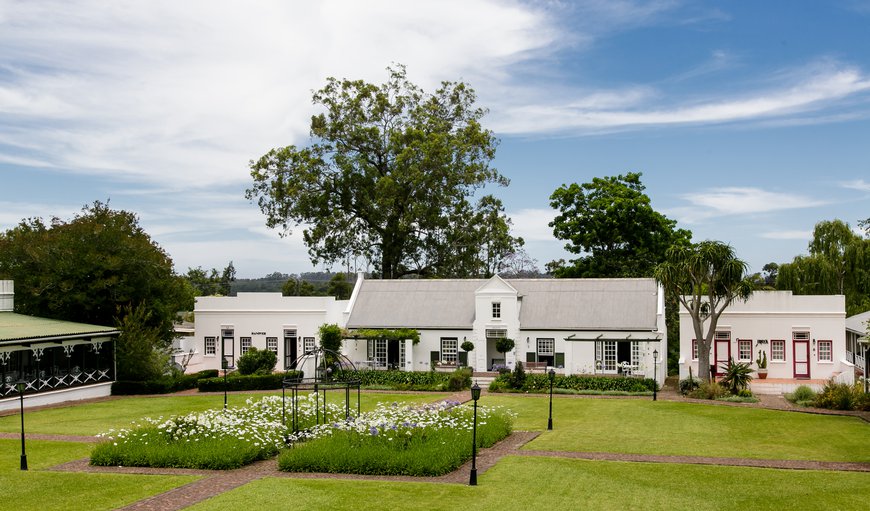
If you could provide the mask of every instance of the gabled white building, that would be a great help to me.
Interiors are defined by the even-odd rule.
[[[517,359],[538,366],[551,366],[566,374],[615,374],[626,372],[653,377],[653,351],[658,350],[659,360],[656,375],[661,385],[666,374],[666,336],[663,292],[653,279],[505,279],[495,276],[489,279],[359,280],[350,304],[350,314],[346,326],[350,333],[365,329],[414,329],[420,332],[420,342],[357,338],[345,341],[346,354],[361,365],[400,368],[406,370],[428,370],[434,365],[466,364],[480,371],[502,366],[513,368]],[[496,351],[496,341],[503,337],[515,339],[515,349],[505,354]],[[461,348],[464,341],[472,341],[475,349],[465,354]]]
[[[818,387],[830,378],[836,377],[848,382],[853,381],[854,368],[846,359],[845,297],[841,295],[793,295],[791,291],[755,291],[747,301],[734,301],[720,316],[711,349],[710,360],[703,362],[715,366],[716,374],[721,374],[730,357],[737,362],[751,363],[755,369],[760,354],[766,355],[768,363],[768,381],[774,380],[787,387],[778,390],[788,391],[790,387],[803,383],[809,383]],[[691,317],[686,309],[681,306],[680,317],[680,378],[687,378],[690,366],[694,375],[698,375],[698,350]],[[761,380],[754,380],[754,384],[762,384]]]
[[[194,312],[194,325],[196,348],[187,368],[188,373],[206,369],[221,369],[221,355],[226,358],[230,367],[250,348],[267,349],[275,352],[278,358],[276,369],[293,369],[293,361],[319,344],[318,328],[324,324],[337,324],[344,327],[349,311],[349,300],[340,301],[332,297],[295,297],[283,296],[279,293],[240,293],[233,297],[197,297]]]

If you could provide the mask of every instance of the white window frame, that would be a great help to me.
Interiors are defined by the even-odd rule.
[[[458,364],[458,338],[441,338],[440,349],[441,347],[440,360],[445,363],[449,363]]]
[[[609,341],[603,341],[604,354],[603,363],[603,370],[609,372],[617,372],[617,341]]]
[[[501,317],[501,302],[492,302],[492,318],[495,319],[500,319]]]
[[[252,337],[240,337],[240,353],[243,357],[247,353],[252,346]]]
[[[303,354],[309,353],[314,351],[316,347],[316,342],[315,344],[316,339],[313,337],[303,337]]]
[[[205,336],[204,339],[204,356],[216,356],[216,352],[217,338],[213,336]]]
[[[833,340],[817,340],[817,354],[819,362],[833,362]],[[823,359],[823,351],[822,346],[825,345],[826,349],[824,350],[826,354]]]
[[[536,343],[537,351],[537,356],[555,356],[555,338],[538,338]]]
[[[693,338],[692,343],[692,352],[691,356],[693,361],[697,361],[698,359],[698,340]]]
[[[266,346],[267,350],[271,351],[277,355],[278,353],[278,338],[276,337],[267,337],[266,340]]]
[[[742,362],[748,361],[752,361],[752,340],[748,339],[738,339],[738,360]]]
[[[786,361],[786,340],[775,339],[770,341],[771,349],[770,362],[782,362]],[[778,355],[782,357],[778,359]]]

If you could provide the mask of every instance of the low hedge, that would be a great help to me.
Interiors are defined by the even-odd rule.
[[[215,377],[219,374],[217,370],[204,370],[196,373],[184,374],[176,377],[166,376],[157,380],[145,381],[131,381],[121,380],[113,382],[112,387],[112,395],[128,395],[161,394],[171,393],[198,387],[198,383],[201,379]]]
[[[393,370],[383,371],[377,370],[339,371],[333,376],[339,380],[359,380],[362,387],[376,387],[399,390],[436,391],[456,391],[471,387],[470,371],[461,369],[450,373],[446,373],[431,371],[403,371]]]
[[[567,375],[557,375],[554,380],[553,388],[577,390],[639,392],[652,392],[656,385],[655,381],[649,378],[641,379],[637,378]],[[512,391],[510,390],[534,393],[545,393],[549,391],[550,385],[548,374],[532,374],[526,373],[523,385],[518,389],[511,387],[511,373],[499,375],[492,383],[489,390],[495,392]]]
[[[282,388],[282,383],[285,378],[303,378],[303,371],[288,371],[285,373],[276,373],[265,375],[240,375],[237,373],[232,373],[226,377],[226,382],[223,377],[219,377],[200,379],[197,386],[200,392],[221,392],[225,390],[230,391],[263,390],[273,390]]]

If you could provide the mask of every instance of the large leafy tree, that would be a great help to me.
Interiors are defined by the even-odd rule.
[[[708,360],[718,321],[723,311],[736,299],[748,299],[753,289],[753,283],[746,275],[747,264],[737,257],[732,247],[722,242],[706,240],[696,244],[686,245],[676,245],[667,250],[666,260],[655,269],[655,277],[662,284],[669,295],[683,305],[689,313],[692,320],[695,338],[698,342],[698,358],[702,361]],[[699,378],[710,379],[710,368],[708,363],[700,363],[699,368]]]
[[[870,239],[866,239],[852,231],[848,223],[838,220],[818,222],[814,229],[813,237],[808,246],[809,254],[795,257],[792,262],[780,265],[776,278],[776,288],[791,290],[797,294],[843,294],[846,298],[847,315],[857,314],[870,309]]]
[[[313,263],[330,263],[361,255],[376,264],[383,278],[398,278],[407,274],[431,275],[452,274],[472,275],[491,265],[483,251],[470,251],[463,230],[504,229],[505,220],[497,200],[483,197],[474,205],[469,199],[487,183],[509,184],[490,164],[498,144],[492,133],[479,124],[486,111],[475,106],[475,92],[463,82],[444,82],[431,94],[408,81],[404,66],[389,67],[389,80],[381,86],[358,80],[328,78],[326,86],[314,93],[313,102],[324,110],[311,118],[310,143],[304,147],[289,146],[273,149],[250,165],[254,183],[245,196],[256,201],[271,228],[304,225],[303,237]],[[457,261],[456,253],[473,254]],[[511,249],[519,242],[508,240]]]
[[[641,181],[642,173],[630,173],[613,177],[595,178],[589,183],[564,185],[551,194],[551,206],[560,212],[550,224],[556,237],[567,241],[566,249],[580,256],[567,263],[561,260],[547,263],[547,271],[558,278],[573,277],[595,278],[652,277],[657,265],[665,260],[667,250],[674,245],[689,245],[691,238],[691,231],[675,228],[677,222],[654,210]],[[672,296],[667,296],[665,306],[668,339],[679,340],[679,305]],[[670,342],[668,348],[669,368],[676,368],[679,355],[679,342]]]
[[[654,268],[665,259],[665,251],[674,244],[687,244],[692,236],[689,231],[676,228],[676,222],[653,209],[641,180],[642,173],[628,173],[614,177],[594,178],[590,183],[562,185],[550,196],[550,204],[560,212],[550,224],[556,238],[567,241],[566,250],[579,256],[568,264],[555,269],[555,277],[641,277],[652,276]]]
[[[114,325],[118,319],[123,326],[124,316],[142,306],[136,318],[137,326],[167,345],[173,336],[173,323],[179,310],[190,310],[193,300],[182,278],[174,273],[171,259],[139,225],[137,216],[131,212],[110,209],[108,204],[96,202],[86,207],[69,222],[54,217],[48,225],[40,218],[26,219],[17,226],[0,235],[0,277],[14,280],[16,288],[16,311],[32,315],[100,325]]]
[[[183,276],[188,283],[194,288],[194,292],[196,296],[229,296],[231,293],[232,282],[235,282],[235,269],[231,260],[227,266],[221,273],[213,267],[209,272],[201,267],[192,268],[188,268],[188,272]]]

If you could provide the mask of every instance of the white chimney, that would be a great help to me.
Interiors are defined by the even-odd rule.
[[[0,280],[0,312],[12,312],[14,304],[14,281],[10,280]]]

